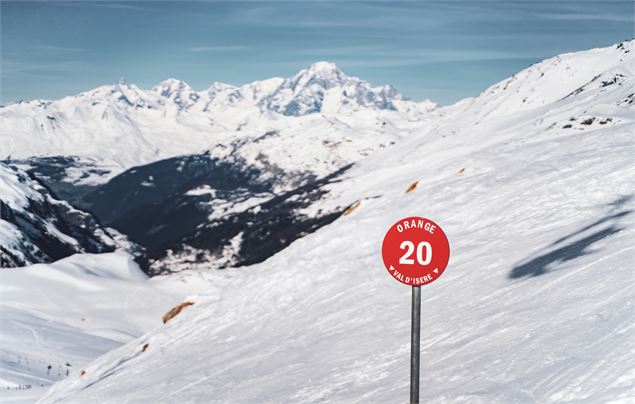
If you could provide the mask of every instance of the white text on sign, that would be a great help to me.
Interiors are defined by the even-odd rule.
[[[419,228],[423,229],[431,234],[433,234],[436,227],[435,225],[422,219],[412,219],[410,220],[405,220],[397,225],[397,229],[399,233],[404,232],[402,231],[415,228]]]
[[[434,278],[430,275],[426,275],[421,277],[409,277],[403,274],[398,271],[393,269],[394,272],[393,275],[396,279],[401,281],[402,282],[406,283],[410,283],[414,285],[423,285],[428,283],[432,281],[433,279]]]
[[[416,253],[416,257],[418,264],[424,266],[429,265],[432,259],[432,248],[430,242],[421,242],[417,244]],[[415,249],[414,243],[408,240],[406,240],[401,243],[400,248],[401,250],[407,249],[406,253],[400,258],[399,263],[407,265],[413,265],[416,261],[410,257]],[[426,251],[424,260],[423,255],[424,257],[423,251],[424,247]]]

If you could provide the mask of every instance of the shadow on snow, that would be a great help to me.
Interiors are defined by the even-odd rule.
[[[545,253],[533,258],[526,262],[515,266],[508,276],[511,279],[540,276],[554,270],[557,265],[596,251],[590,248],[590,247],[597,242],[623,230],[625,228],[616,223],[622,218],[632,213],[632,210],[622,209],[623,205],[633,197],[631,196],[621,198],[610,204],[613,207],[612,212],[592,223],[557,240],[549,246],[550,250]],[[593,232],[582,238],[577,237],[594,230]],[[605,224],[609,224],[609,227],[597,228]],[[620,209],[616,213],[615,209]]]

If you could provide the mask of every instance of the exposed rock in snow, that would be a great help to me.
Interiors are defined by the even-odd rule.
[[[87,252],[95,253],[113,251],[116,243],[101,227],[90,214],[77,210],[66,202],[57,199],[44,187],[21,170],[0,162],[0,267],[11,267],[28,265],[38,262],[50,262],[76,253]]]

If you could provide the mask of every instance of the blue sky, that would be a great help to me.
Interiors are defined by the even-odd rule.
[[[348,1],[310,2],[305,1],[207,2],[116,2],[90,1],[10,2],[2,0],[1,5],[1,76],[0,103],[20,100],[60,98],[125,78],[143,88],[148,88],[166,78],[175,77],[186,81],[196,89],[205,89],[214,81],[239,84],[275,76],[289,76],[317,60],[335,61],[347,74],[358,76],[376,85],[391,84],[404,94],[415,99],[429,98],[445,105],[477,94],[488,86],[539,60],[559,53],[609,45],[633,37],[634,1],[490,1],[352,2]]]

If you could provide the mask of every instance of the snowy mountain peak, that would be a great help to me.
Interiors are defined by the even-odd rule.
[[[340,84],[350,79],[343,71],[338,68],[336,64],[324,61],[320,61],[310,65],[309,67],[298,72],[292,79],[298,83],[304,82],[308,84],[312,80],[320,80],[322,85],[327,86],[333,86],[337,84]]]
[[[345,110],[354,110],[362,108],[368,108],[388,110],[396,110],[393,100],[400,100],[404,98],[393,88],[389,86],[374,88],[367,82],[356,77],[348,76],[332,62],[319,61],[300,71],[292,77],[284,80],[274,92],[261,100],[259,104],[267,109],[290,116],[297,116],[320,112],[341,112]]]
[[[178,110],[182,110],[190,108],[193,105],[202,97],[198,92],[194,90],[184,81],[173,78],[169,78],[152,87],[151,91],[162,97],[169,99],[176,105]]]
[[[345,74],[333,63],[322,61],[312,64],[307,68],[301,70],[295,75],[287,81],[293,89],[314,85],[326,89],[345,84],[350,81],[361,81],[356,78],[353,79]]]
[[[109,98],[118,105],[126,107],[133,107],[135,108],[145,106],[151,103],[145,92],[133,84],[129,84],[125,79],[121,78],[115,85],[111,86],[107,98]],[[96,98],[100,98],[98,92]]]
[[[187,90],[191,90],[191,87],[184,81],[173,78],[169,78],[152,87],[151,91],[157,92],[164,97],[171,98],[175,93],[179,93]]]
[[[624,54],[629,53],[635,48],[635,39],[630,39],[617,44],[615,46],[617,50],[621,50]]]
[[[307,70],[315,72],[321,71],[322,72],[341,72],[341,71],[336,64],[331,62],[325,61],[319,61],[310,65],[306,70]]]
[[[212,83],[212,84],[208,89],[207,91],[211,93],[217,93],[229,90],[235,90],[236,88],[235,86],[228,84],[216,81]]]

